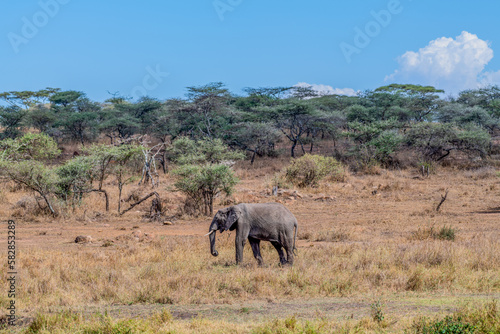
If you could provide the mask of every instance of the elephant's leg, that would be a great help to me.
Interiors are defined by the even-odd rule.
[[[282,265],[286,263],[287,262],[283,252],[282,247],[280,243],[275,241],[271,241],[272,245],[274,246],[278,253],[280,258],[280,262]]]
[[[255,258],[258,262],[259,265],[262,265],[263,261],[260,251],[260,240],[258,239],[253,238],[249,237],[248,239],[252,248],[253,253]]]
[[[283,247],[285,250],[287,254],[287,263],[291,265],[293,265],[294,260],[293,247],[293,237],[291,238],[286,238],[283,242]]]
[[[238,264],[242,262],[243,258],[243,251],[246,240],[245,238],[242,238],[237,235],[235,239],[236,257],[236,263]]]
[[[287,245],[285,246],[285,250],[287,254],[287,262],[289,265],[293,265],[294,259],[293,248],[293,244],[291,245]]]

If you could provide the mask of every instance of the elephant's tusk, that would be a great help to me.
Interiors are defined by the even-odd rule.
[[[215,232],[217,230],[213,230],[208,233],[203,236],[207,236]]]

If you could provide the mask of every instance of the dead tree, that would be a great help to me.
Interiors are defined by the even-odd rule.
[[[129,208],[119,213],[122,215],[134,208],[136,206],[147,200],[149,198],[153,196],[156,196],[153,200],[152,205],[150,210],[151,218],[155,220],[159,220],[161,216],[162,212],[161,198],[157,192],[152,192],[136,202],[132,204],[131,204]]]
[[[143,184],[141,183],[147,184],[151,179],[152,186],[156,188],[159,184],[159,175],[157,170],[156,159],[164,147],[166,143],[160,143],[148,149],[145,143],[141,143],[142,145],[142,151],[144,158],[144,164],[143,166],[141,180],[139,181],[139,185]]]
[[[445,194],[441,196],[441,200],[436,209],[436,213],[437,211],[438,213],[441,206],[445,201],[447,198],[447,197],[449,190],[446,190]]]
[[[149,218],[153,221],[159,221],[161,220],[162,210],[162,206],[161,201],[158,197],[153,199],[151,205],[150,209],[150,213]]]

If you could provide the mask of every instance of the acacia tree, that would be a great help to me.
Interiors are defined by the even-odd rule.
[[[247,87],[242,90],[245,91],[250,97],[254,96],[253,97],[257,96],[264,97],[271,100],[277,101],[284,98],[293,88],[294,87],[265,87],[253,88]]]
[[[115,153],[114,161],[115,163],[113,167],[111,173],[116,177],[117,185],[119,190],[118,203],[118,213],[121,214],[121,199],[123,187],[125,185],[132,182],[136,177],[135,172],[139,163],[141,156],[143,147],[132,144],[128,145],[122,145],[118,147]]]
[[[352,122],[348,123],[348,131],[344,134],[353,140],[356,145],[354,149],[354,152],[362,163],[366,165],[373,161],[377,161],[383,164],[388,164],[391,160],[391,154],[400,146],[403,141],[403,137],[399,134],[398,130],[399,124],[395,118],[383,121],[375,121],[367,124],[358,122]]]
[[[91,159],[85,156],[78,156],[67,161],[62,165],[57,167],[55,171],[59,178],[58,181],[56,195],[67,203],[70,203],[73,208],[82,201],[83,195],[92,191],[92,182],[94,175],[92,174],[93,168],[92,169]]]
[[[395,95],[405,99],[405,106],[411,111],[413,119],[418,122],[431,119],[434,112],[439,108],[441,101],[438,94],[440,93],[444,93],[444,91],[431,86],[425,86],[409,84],[392,84],[387,86],[383,86],[376,89],[375,92],[383,92]]]
[[[305,152],[303,140],[303,136],[310,130],[313,123],[320,114],[314,109],[312,105],[305,102],[291,100],[270,110],[271,116],[274,122],[275,127],[285,135],[291,143],[291,157],[295,157],[295,147],[300,144],[300,145],[304,154]]]
[[[50,96],[49,101],[55,106],[65,108],[76,102],[79,99],[84,97],[86,95],[82,92],[76,91],[69,90],[71,91],[59,91],[54,94]]]
[[[232,127],[230,132],[227,137],[226,141],[233,145],[238,147],[251,153],[251,164],[253,164],[256,156],[262,157],[262,156],[271,154],[274,150],[275,145],[280,139],[280,132],[269,123],[247,122],[243,122],[237,124]]]
[[[213,139],[217,137],[216,133],[218,129],[218,116],[227,108],[228,100],[230,96],[228,91],[220,81],[215,83],[210,83],[206,85],[197,87],[187,87],[188,93],[186,94],[188,99],[191,103],[185,111],[195,118],[196,129],[204,136],[208,138]]]
[[[186,137],[182,137],[174,141],[169,151],[174,161],[181,165],[172,172],[179,177],[174,185],[177,190],[186,194],[195,204],[195,208],[202,211],[207,216],[213,215],[213,210],[214,198],[221,193],[230,195],[238,181],[231,168],[223,162],[244,158],[243,153],[232,151],[219,139],[194,141]]]
[[[66,138],[70,140],[75,140],[80,142],[84,146],[86,142],[94,140],[98,135],[98,120],[101,109],[101,105],[88,99],[83,92],[69,91],[55,93],[51,98],[51,109],[55,114],[57,118],[55,126],[61,128]]]
[[[75,157],[56,169],[59,178],[57,195],[61,198],[72,203],[73,205],[80,202],[84,194],[95,192],[101,193],[105,196],[106,206],[106,211],[109,211],[109,193],[103,187],[104,181],[110,176],[114,176],[119,190],[118,201],[118,212],[121,213],[121,199],[123,187],[135,179],[137,174],[135,172],[138,168],[142,151],[140,146],[136,144],[124,144],[119,146],[99,145],[94,145],[84,150],[85,156]],[[94,181],[97,181],[97,186],[92,185]]]
[[[57,181],[57,177],[53,169],[45,165],[39,161],[30,160],[26,161],[21,161],[12,165],[4,164],[0,161],[0,166],[3,170],[3,174],[9,179],[17,184],[21,185],[36,194],[37,194],[43,199],[52,215],[56,216],[56,212],[50,198],[56,191]],[[39,202],[35,195],[35,199]]]
[[[52,215],[57,215],[52,203],[51,198],[55,193],[57,189],[58,178],[53,168],[46,165],[42,162],[53,158],[60,154],[60,153],[54,140],[45,134],[32,134],[30,133],[16,139],[7,139],[0,142],[0,175],[28,189],[33,192],[38,203],[37,193],[43,199]]]
[[[491,134],[500,127],[500,120],[486,110],[479,106],[470,107],[466,105],[455,103],[449,103],[438,110],[436,119],[442,123],[454,123],[460,126],[466,126],[472,124],[487,129]]]
[[[471,90],[467,90],[460,92],[456,102],[466,105],[470,107],[479,106],[485,109],[494,114],[498,111],[498,107],[500,102],[500,87],[496,85],[492,85],[494,86],[489,86]]]
[[[172,172],[180,177],[174,184],[177,190],[184,192],[187,195],[197,204],[203,206],[203,213],[207,216],[212,216],[213,212],[214,198],[221,193],[227,195],[231,195],[238,180],[229,166],[218,164],[207,164],[202,166],[196,165],[185,165]]]
[[[125,102],[115,103],[110,110],[106,111],[106,126],[112,129],[115,125],[128,130],[128,136],[129,136],[138,132],[142,134],[148,134],[152,132],[153,126],[155,123],[156,115],[162,108],[162,104],[156,99],[149,97],[142,97],[135,103]],[[135,126],[134,126],[130,123],[135,123]]]
[[[105,134],[110,140],[110,144],[113,145],[117,141],[123,141],[130,138],[132,136],[138,131],[139,127],[139,120],[129,113],[122,112],[115,108],[106,110],[102,114],[102,120],[98,127],[101,132]]]
[[[0,99],[6,101],[9,105],[21,107],[27,110],[37,105],[45,102],[51,98],[55,94],[61,90],[58,88],[52,88],[48,87],[38,91],[12,91],[0,93]]]
[[[416,124],[407,132],[406,137],[407,145],[420,151],[426,160],[440,161],[449,156],[451,152],[455,150],[484,157],[487,153],[491,138],[487,131],[476,126],[471,125],[461,128],[453,124],[429,123]]]
[[[109,199],[108,192],[103,188],[104,180],[110,175],[111,171],[110,165],[112,161],[115,157],[117,153],[117,147],[100,144],[95,144],[83,150],[84,153],[88,154],[88,158],[92,167],[93,180],[97,180],[97,187],[89,190],[89,192],[95,192],[102,193],[105,198],[105,205],[106,211],[109,211]]]
[[[34,128],[40,132],[46,133],[50,135],[54,133],[54,125],[57,119],[57,118],[54,112],[48,108],[42,105],[38,105],[31,109],[27,115],[27,123]]]
[[[313,86],[294,86],[291,91],[291,93],[292,97],[297,98],[300,100],[309,99],[320,96],[320,94],[311,87]]]
[[[73,140],[77,140],[84,146],[86,142],[94,140],[98,136],[97,129],[97,114],[90,112],[86,112],[84,113],[68,113],[61,119],[56,124],[62,127],[67,138]]]
[[[21,135],[24,126],[23,122],[27,113],[27,111],[17,106],[9,106],[4,108],[0,106],[0,124],[3,128],[3,130],[0,134],[0,139],[7,138],[15,138]]]

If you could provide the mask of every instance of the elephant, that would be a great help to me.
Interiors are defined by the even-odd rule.
[[[219,210],[215,215],[209,229],[209,232],[205,236],[209,235],[211,255],[218,256],[218,252],[215,248],[215,237],[217,229],[221,233],[227,230],[231,231],[236,230],[235,244],[236,258],[236,263],[239,264],[243,261],[243,249],[247,238],[250,244],[255,258],[260,266],[263,262],[260,250],[260,240],[270,241],[277,251],[282,265],[288,264],[293,265],[294,260],[295,244],[298,228],[297,220],[291,212],[281,204],[277,203],[243,203]],[[286,252],[286,258],[284,253],[282,247]]]

